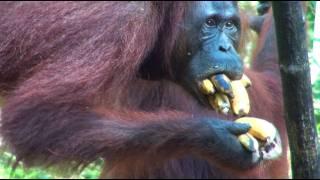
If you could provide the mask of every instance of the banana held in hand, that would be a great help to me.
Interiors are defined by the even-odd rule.
[[[243,146],[248,150],[252,152],[256,152],[259,151],[259,144],[258,142],[251,134],[247,133],[245,134],[241,134],[243,135],[238,136],[238,139]]]
[[[201,83],[200,81],[199,88],[202,94],[203,93],[205,95],[213,95],[215,91],[214,87],[212,83],[209,79],[207,79],[203,80]]]
[[[258,139],[266,142],[268,139],[271,140],[276,139],[274,138],[278,135],[276,127],[271,123],[265,120],[257,118],[249,117],[245,117],[235,120],[235,122],[242,123],[247,123],[252,127],[249,129],[249,133]]]
[[[228,114],[228,113],[230,110],[230,103],[228,97],[226,95],[219,93],[217,93],[213,96],[209,96],[208,99],[211,106],[219,112],[223,113],[224,114]]]
[[[259,153],[262,159],[269,160],[271,160],[276,159],[282,155],[282,145],[281,141],[280,136],[275,126],[271,123],[265,120],[257,118],[247,117],[236,119],[235,122],[242,123],[247,123],[252,126],[251,127],[248,133],[250,134],[259,141]],[[246,140],[243,136],[242,139],[239,139],[240,142],[246,149],[251,150],[250,148],[254,147],[247,144],[251,142],[252,141],[248,140]],[[249,139],[248,136],[247,139]]]
[[[211,76],[211,81],[212,81],[214,85],[217,90],[218,91],[227,95],[230,97],[233,97],[233,93],[229,78],[226,75],[222,74],[218,74],[216,75],[212,77]]]
[[[233,92],[234,97],[232,98],[231,99],[231,103],[232,109],[234,114],[238,116],[243,116],[248,114],[250,110],[250,102],[248,94],[246,89],[243,84],[241,80],[237,80],[235,81],[231,81],[231,84]]]

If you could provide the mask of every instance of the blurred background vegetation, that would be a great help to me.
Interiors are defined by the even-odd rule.
[[[315,114],[317,123],[318,135],[320,131],[320,59],[316,59],[316,55],[313,49],[314,49],[313,45],[316,40],[314,37],[314,25],[316,1],[309,1],[307,5],[307,11],[306,18],[308,23],[308,27],[307,32],[309,37],[308,42],[309,57],[311,68],[311,74],[313,91]],[[46,170],[38,168],[27,169],[21,164],[18,165],[15,171],[12,171],[12,168],[7,165],[15,159],[9,152],[5,152],[4,147],[1,147],[1,140],[0,142],[0,179],[11,178],[18,179],[22,178],[31,179],[45,179],[60,178],[64,176],[60,175],[58,176],[54,173],[50,173]],[[88,179],[93,179],[98,178],[102,167],[104,162],[101,159],[91,164],[79,175],[71,176],[71,178]],[[248,1],[244,2],[240,2],[240,7],[249,13],[255,13],[255,8],[257,4],[257,1]],[[247,52],[252,52],[255,46],[254,42],[249,42],[247,46],[246,45]],[[248,62],[249,56],[244,59]],[[64,178],[70,178],[69,175]],[[0,103],[1,105],[1,98]]]

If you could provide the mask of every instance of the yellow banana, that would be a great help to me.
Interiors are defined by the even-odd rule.
[[[209,96],[208,98],[209,102],[213,108],[217,110],[217,111],[227,115],[230,110],[230,103],[228,97],[226,95],[219,93],[215,93],[215,95],[213,96]]]
[[[211,81],[208,79],[203,80],[201,83],[200,81],[199,88],[201,92],[202,93],[206,95],[210,95],[214,94],[215,90],[213,85]]]
[[[214,85],[217,90],[218,91],[228,95],[229,97],[233,97],[233,94],[232,87],[231,87],[229,78],[226,75],[222,74],[218,74],[216,75],[212,77],[211,76],[211,81],[212,81]]]
[[[218,74],[208,79],[206,79],[200,82],[199,83],[199,90],[205,95],[214,95],[209,97],[209,101],[212,107],[218,111],[227,114],[231,107],[234,114],[238,116],[243,116],[248,114],[250,110],[250,103],[248,94],[245,87],[252,85],[250,79],[244,74],[240,80],[230,81],[226,75],[222,74]],[[226,100],[226,94],[230,98]],[[229,105],[231,101],[231,106]]]
[[[235,120],[235,122],[242,123],[248,123],[251,127],[249,131],[249,133],[260,140],[265,141],[265,143],[268,139],[270,140],[274,140],[278,133],[276,127],[271,123],[265,120],[257,118],[249,117],[245,117]]]
[[[246,76],[244,73],[241,79],[241,83],[242,81],[243,86],[247,88],[251,86],[252,84],[251,80],[247,77],[249,76]]]
[[[243,116],[248,114],[250,110],[250,103],[248,94],[245,87],[243,85],[240,79],[235,81],[231,81],[231,84],[233,92],[234,97],[232,98],[231,99],[231,106],[234,114],[238,116]]]
[[[258,142],[251,134],[247,133],[245,134],[240,134],[242,135],[238,136],[238,139],[243,146],[248,150],[252,152],[255,152],[259,150],[259,144]]]

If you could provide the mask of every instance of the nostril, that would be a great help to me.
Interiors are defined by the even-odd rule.
[[[219,46],[219,51],[226,52],[230,49],[230,46],[226,45],[227,46]]]
[[[227,51],[224,47],[220,46],[219,47],[219,51],[226,52]]]

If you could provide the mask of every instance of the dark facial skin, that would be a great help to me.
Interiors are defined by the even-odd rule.
[[[237,6],[232,2],[206,2],[199,3],[195,6],[190,3],[190,8],[192,8],[186,16],[185,23],[181,28],[183,29],[181,35],[180,41],[177,44],[181,47],[177,47],[178,51],[177,55],[175,58],[174,64],[177,79],[181,83],[194,94],[195,94],[202,103],[206,103],[206,101],[202,94],[198,91],[197,82],[198,82],[215,74],[224,73],[232,80],[240,79],[243,73],[243,63],[238,54],[236,49],[238,48],[241,29],[240,28],[240,19]]]

